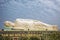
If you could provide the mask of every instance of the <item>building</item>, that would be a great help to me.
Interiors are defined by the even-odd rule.
[[[0,40],[60,40],[60,31],[0,31]]]

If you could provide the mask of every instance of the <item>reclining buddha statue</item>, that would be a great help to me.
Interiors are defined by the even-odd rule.
[[[10,31],[14,30],[17,31],[15,30],[24,31],[29,31],[27,30],[32,31],[47,31],[45,30],[50,31],[58,31],[58,29],[57,25],[50,25],[37,20],[27,19],[16,19],[15,22],[7,21],[4,22],[5,28],[10,28],[11,30]]]

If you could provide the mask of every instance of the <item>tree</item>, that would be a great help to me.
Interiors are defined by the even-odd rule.
[[[55,33],[57,34],[51,34],[50,36],[50,40],[60,40],[60,33]]]

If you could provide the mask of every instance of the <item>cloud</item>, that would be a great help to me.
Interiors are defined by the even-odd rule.
[[[9,20],[12,20],[16,18],[19,18],[20,17],[20,18],[31,18],[31,19],[37,19],[37,20],[40,20],[47,23],[50,23],[50,24],[58,24],[60,22],[60,19],[59,19],[60,18],[60,0],[10,0],[10,1],[9,0],[8,1],[7,0],[5,1],[5,0],[2,0],[0,1],[0,11],[2,9],[2,11],[0,13],[2,13],[3,14],[2,16],[4,20],[8,20],[9,19]],[[4,3],[4,4],[1,4],[1,3]],[[7,18],[8,16],[9,18]],[[2,12],[2,11],[4,11]],[[1,8],[2,7],[2,8]],[[4,17],[3,16],[4,16]]]

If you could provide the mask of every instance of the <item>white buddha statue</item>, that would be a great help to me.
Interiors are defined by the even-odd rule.
[[[58,30],[57,27],[57,26],[47,24],[36,20],[26,19],[16,19],[16,21],[14,23],[9,21],[5,21],[5,23],[4,23],[6,27],[10,27],[8,28],[12,27],[14,29],[19,30],[17,29],[22,30],[28,30],[29,29],[31,31],[46,31],[46,29],[49,31]]]

